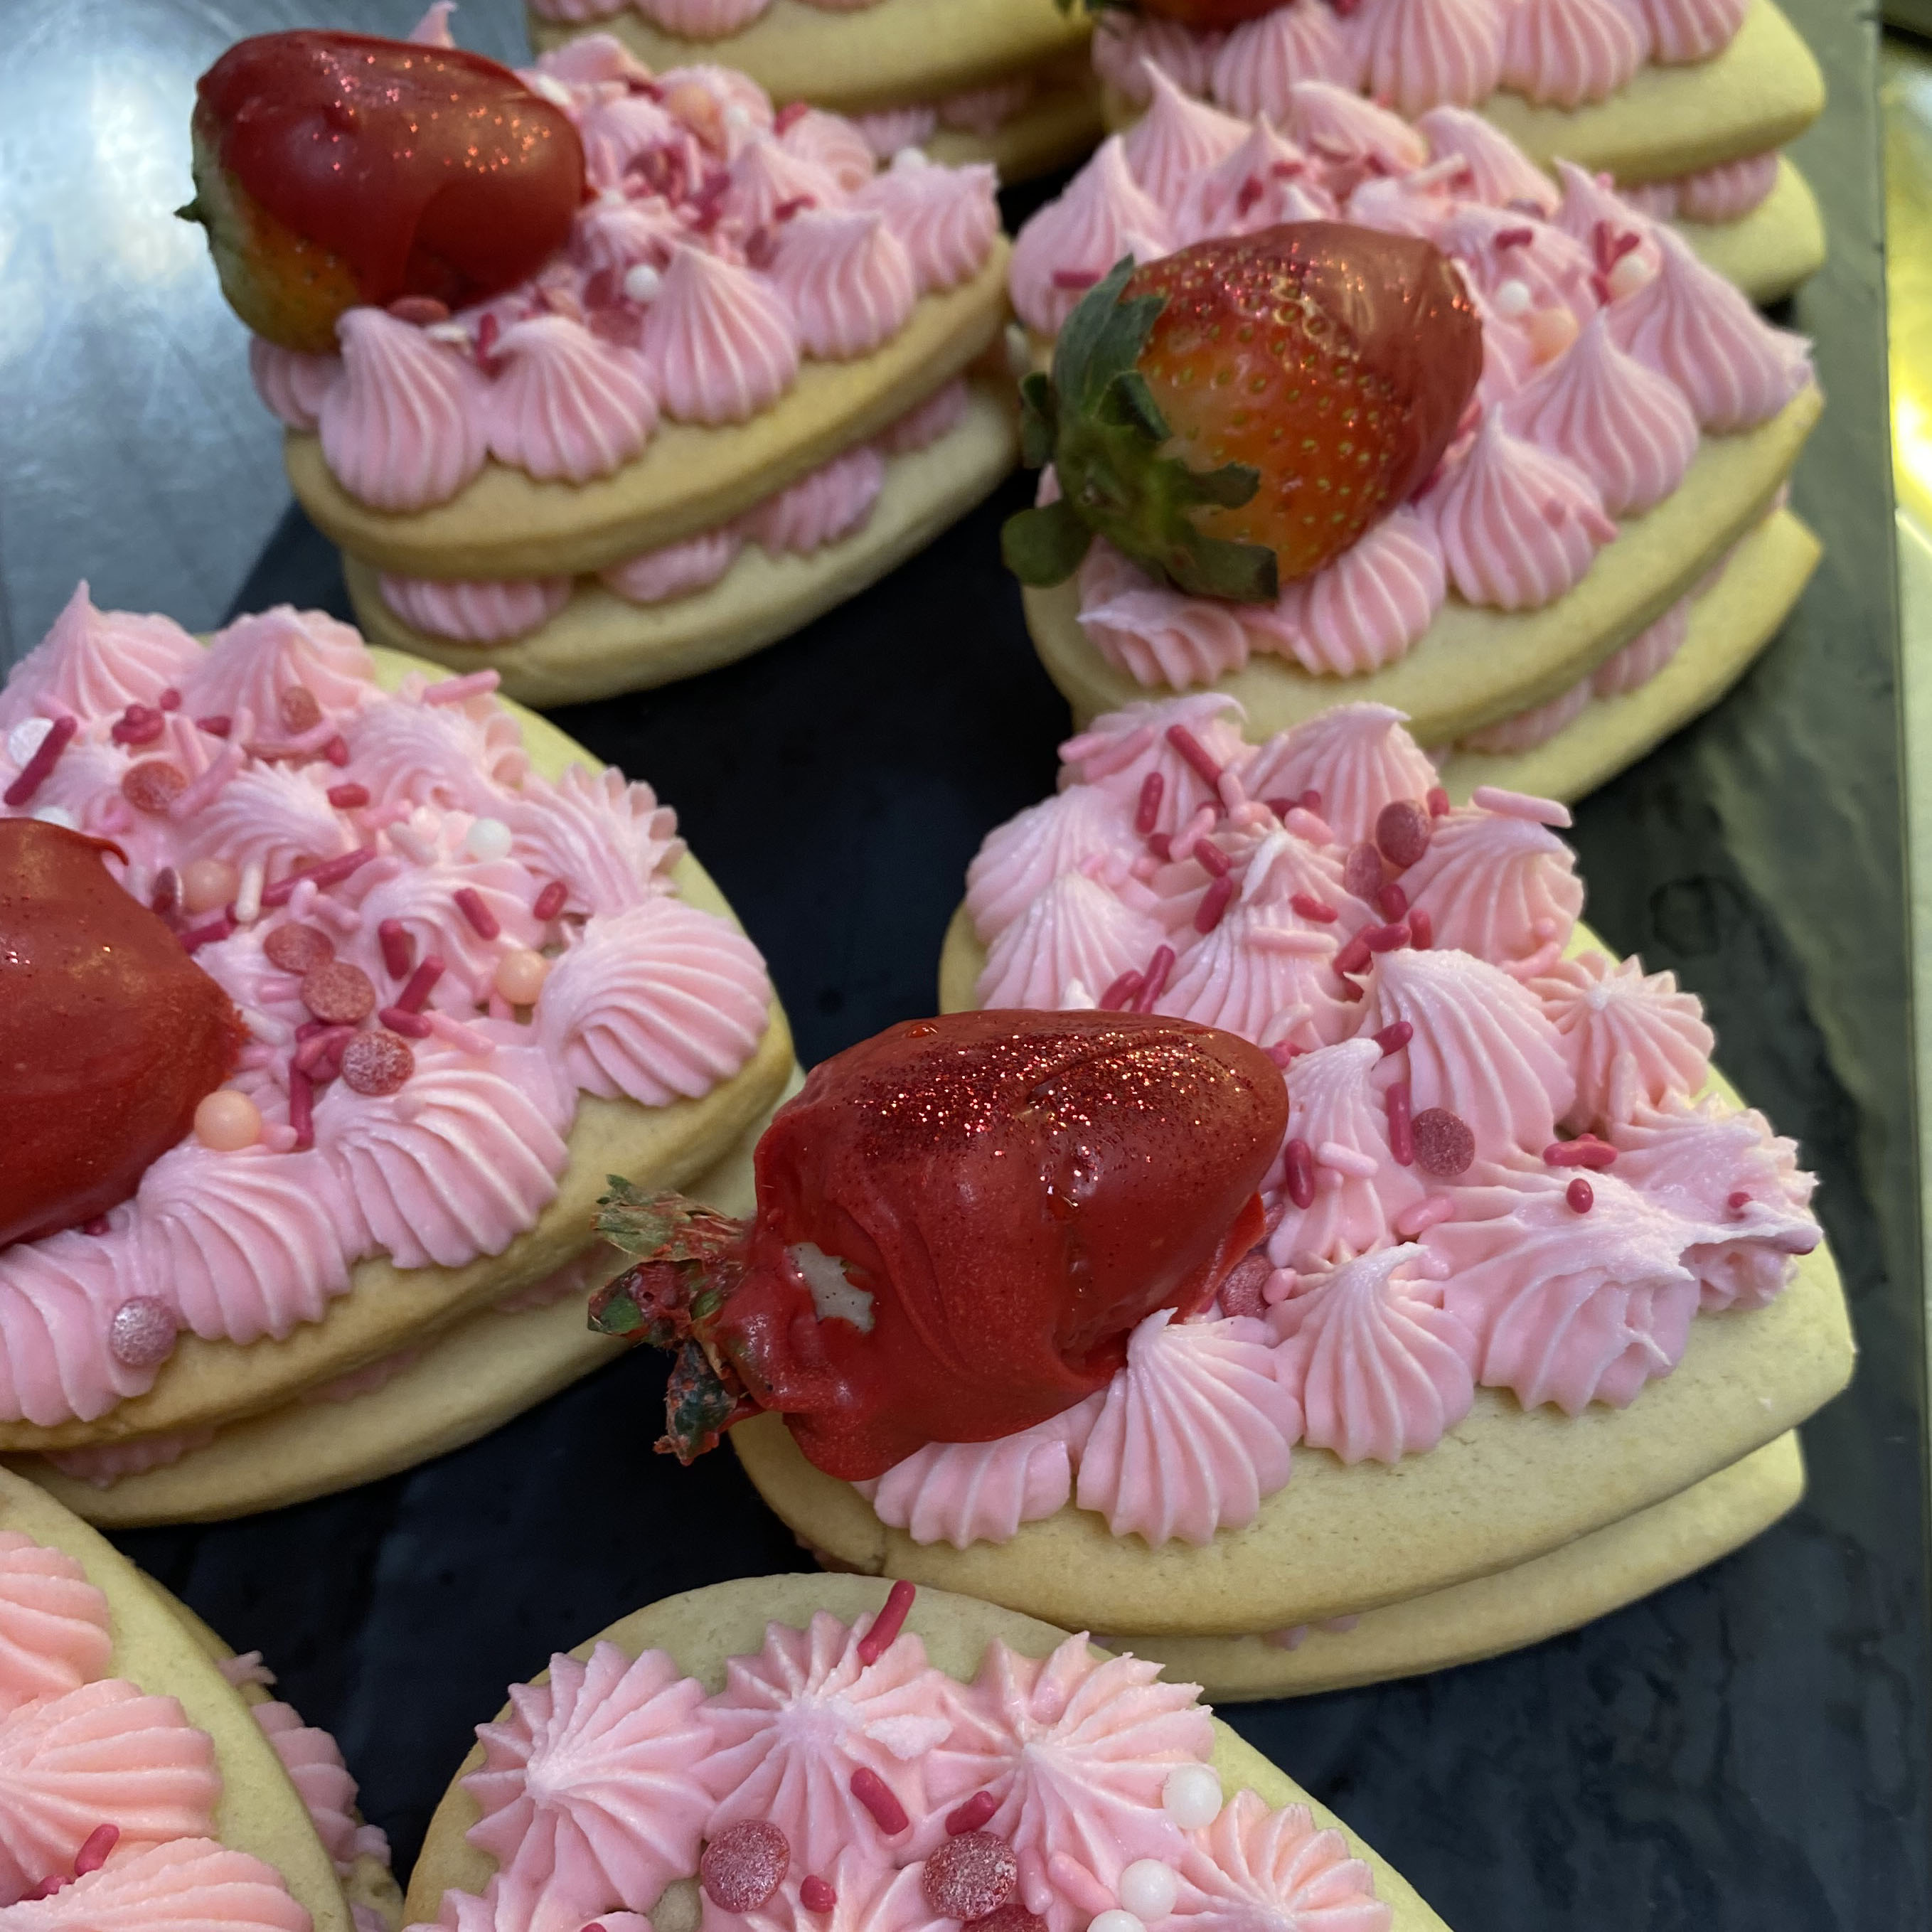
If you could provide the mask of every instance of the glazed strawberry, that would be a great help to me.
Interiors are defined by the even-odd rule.
[[[320,354],[333,350],[336,320],[349,307],[424,297],[453,309],[482,300],[527,278],[566,242],[585,190],[582,144],[568,116],[500,65],[474,54],[348,33],[292,31],[241,41],[200,78],[193,124],[195,200],[181,213],[205,224],[226,298],[251,329],[286,347]]]
[[[5,1123],[5,1153],[0,1159],[0,1247],[86,1222],[132,1194],[148,1164],[189,1132],[198,1102],[224,1080],[243,1039],[239,1018],[218,982],[194,964],[164,921],[122,890],[101,862],[107,844],[31,818],[0,818],[0,1120]]]
[[[640,1262],[592,1302],[592,1325],[676,1349],[665,1447],[689,1460],[734,1421],[761,1408],[781,1412],[807,1457],[826,1472],[853,1480],[877,1475],[928,1442],[989,1440],[1050,1418],[1104,1386],[1124,1362],[1128,1334],[1156,1309],[1198,1309],[1262,1232],[1258,1187],[1286,1132],[1286,1088],[1268,1056],[1236,1036],[1177,1019],[1107,1012],[982,1012],[902,1024],[822,1064],[772,1121],[756,1153],[758,1211],[743,1225],[668,1197],[614,1198],[598,1226]]]
[[[1095,532],[1185,592],[1245,601],[1271,601],[1283,582],[1312,574],[1351,546],[1428,477],[1454,435],[1481,371],[1481,324],[1455,269],[1427,241],[1338,223],[1306,221],[1199,243],[1137,268],[1124,260],[1074,309],[1057,342],[1052,375],[1027,379],[1024,429],[1029,461],[1054,464],[1061,500],[1010,519],[1004,538],[1008,565],[1028,584],[1058,583],[1076,568]]]

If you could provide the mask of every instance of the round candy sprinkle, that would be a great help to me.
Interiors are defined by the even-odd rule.
[[[334,958],[334,943],[318,926],[298,922],[288,922],[274,928],[264,941],[264,951],[270,962],[284,971],[304,976]]]
[[[1415,1166],[1423,1172],[1438,1178],[1454,1179],[1465,1173],[1473,1163],[1476,1150],[1472,1130],[1460,1117],[1448,1109],[1434,1106],[1415,1114],[1410,1124]]]
[[[525,1007],[535,1004],[541,993],[549,968],[549,962],[539,952],[518,947],[505,953],[498,961],[494,976],[495,990],[513,1006]]]
[[[294,736],[312,730],[322,719],[321,707],[313,692],[304,686],[296,684],[284,688],[278,695],[278,717],[284,728]]]
[[[217,858],[191,860],[180,869],[180,887],[182,907],[190,914],[201,914],[231,902],[238,889],[239,877],[237,868],[232,862]]]
[[[828,1913],[835,1909],[837,1903],[837,1893],[832,1886],[823,1878],[814,1874],[808,1876],[801,1882],[799,1894],[800,1904],[806,1910],[815,1913]]]
[[[1566,1202],[1572,1210],[1580,1214],[1590,1211],[1594,1204],[1594,1191],[1588,1180],[1580,1175],[1570,1181],[1565,1191]]]
[[[1397,800],[1384,807],[1376,821],[1375,842],[1384,857],[1400,870],[1415,864],[1428,849],[1430,827],[1428,814],[1421,805],[1413,800]]]
[[[1162,1802],[1168,1816],[1184,1831],[1200,1828],[1212,1822],[1220,1813],[1223,1799],[1220,1780],[1211,1767],[1201,1763],[1180,1766],[1169,1774],[1162,1786]]]
[[[1156,1858],[1148,1858],[1134,1861],[1121,1873],[1118,1893],[1122,1906],[1143,1923],[1166,1918],[1172,1912],[1178,1897],[1178,1886],[1176,1874],[1170,1865]]]
[[[375,1008],[376,992],[368,976],[359,968],[344,962],[333,961],[311,969],[303,978],[301,991],[303,1003],[314,1018],[331,1024],[356,1025]]]
[[[1533,362],[1540,364],[1549,362],[1570,347],[1580,334],[1580,326],[1574,314],[1567,306],[1560,304],[1533,311],[1526,326]]]
[[[994,1912],[974,1922],[974,1932],[1048,1932],[1044,1920],[1028,1911],[1022,1900],[1016,1897]]]
[[[135,1296],[122,1303],[116,1310],[109,1327],[110,1352],[126,1367],[139,1370],[156,1366],[172,1352],[178,1328],[174,1312],[164,1302],[150,1296]]]
[[[131,766],[122,778],[121,790],[128,803],[141,812],[156,815],[163,814],[188,787],[188,776],[179,767],[165,760],[149,758]]]
[[[394,1033],[380,1030],[356,1034],[341,1048],[340,1076],[346,1085],[358,1094],[379,1096],[398,1092],[415,1072],[414,1054],[407,1042]]]
[[[490,816],[476,818],[468,830],[464,844],[470,856],[484,862],[502,860],[509,856],[512,843],[512,830],[506,822]]]
[[[261,1135],[261,1117],[256,1103],[244,1094],[224,1088],[209,1093],[197,1104],[194,1118],[194,1132],[202,1144],[215,1151],[237,1151],[255,1144]]]
[[[1381,854],[1374,844],[1364,842],[1352,847],[1344,863],[1343,884],[1346,890],[1358,899],[1371,902],[1384,881]]]
[[[777,1825],[764,1820],[746,1820],[728,1828],[707,1844],[699,1863],[702,1890],[721,1910],[738,1914],[754,1910],[764,1905],[776,1892],[790,1866],[790,1847],[785,1834]]]
[[[966,1921],[978,1919],[997,1910],[1013,1896],[1018,1884],[1018,1859],[1007,1841],[985,1831],[974,1831],[951,1837],[925,1861],[921,1881],[926,1900],[936,1916]]]

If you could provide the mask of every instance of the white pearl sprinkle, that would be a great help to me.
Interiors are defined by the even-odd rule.
[[[922,149],[916,146],[909,144],[897,150],[892,158],[891,166],[896,172],[909,172],[922,169],[930,165],[929,158]]]
[[[1122,1872],[1118,1890],[1121,1906],[1144,1924],[1165,1918],[1172,1912],[1178,1897],[1178,1880],[1173,1868],[1160,1860],[1150,1858],[1134,1861]]]
[[[626,298],[634,303],[646,304],[655,299],[662,288],[662,277],[658,271],[648,263],[640,262],[631,267],[625,274],[622,286]]]
[[[64,808],[55,805],[50,805],[35,810],[31,815],[38,821],[74,831],[79,831],[79,822],[76,817]]]
[[[512,846],[512,832],[506,822],[490,816],[476,818],[470,827],[465,838],[465,848],[472,857],[488,862],[508,857]]]
[[[749,114],[742,106],[736,102],[726,106],[723,116],[723,124],[728,132],[741,136],[747,135],[753,130],[754,124]]]
[[[1498,314],[1506,318],[1514,319],[1526,314],[1532,305],[1532,293],[1527,284],[1513,278],[1500,284],[1492,299],[1492,305]]]
[[[1143,1922],[1132,1912],[1118,1908],[1112,1908],[1100,1912],[1090,1922],[1088,1932],[1146,1932]]]
[[[1622,256],[1612,268],[1606,280],[1612,299],[1621,299],[1644,286],[1650,278],[1650,269],[1634,250]]]
[[[9,733],[6,742],[7,758],[16,766],[22,768],[29,762],[53,727],[52,719],[33,716],[20,722]]]
[[[1198,1763],[1180,1766],[1168,1775],[1162,1788],[1162,1805],[1169,1818],[1183,1829],[1202,1828],[1213,1822],[1222,1808],[1222,1795],[1220,1779],[1211,1767]]]

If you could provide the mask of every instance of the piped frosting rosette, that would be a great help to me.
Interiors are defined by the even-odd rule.
[[[774,1100],[789,1071],[790,1043],[764,968],[649,788],[592,765],[565,740],[499,701],[491,670],[450,680],[369,652],[348,626],[284,608],[229,626],[206,648],[164,620],[98,611],[83,587],[0,692],[0,814],[62,825],[103,841],[100,861],[232,1002],[242,1040],[226,1080],[194,1110],[194,1128],[142,1171],[132,1193],[93,1221],[0,1249],[0,1444],[54,1454],[72,1491],[176,1462],[205,1447],[218,1425],[316,1393],[356,1395],[445,1324],[563,1276],[560,1296],[579,1288],[590,1207],[609,1172],[703,1172],[728,1150]]]
[[[1444,110],[1415,127],[1325,81],[1297,82],[1282,124],[1241,122],[1161,81],[1148,116],[1115,138],[1019,233],[1011,270],[1014,306],[1037,338],[1054,336],[1086,291],[1125,255],[1144,262],[1197,242],[1289,222],[1330,220],[1429,240],[1455,265],[1480,314],[1484,353],[1480,382],[1443,461],[1408,500],[1315,574],[1286,583],[1274,603],[1244,604],[1184,594],[1096,539],[1070,585],[1027,592],[1028,620],[1046,664],[1082,718],[1149,692],[1210,688],[1237,697],[1261,729],[1276,729],[1349,700],[1387,702],[1406,712],[1424,742],[1491,756],[1524,754],[1569,730],[1569,795],[1636,756],[1714,699],[1770,637],[1810,572],[1816,545],[1774,500],[1821,406],[1804,341],[1766,322],[1669,228],[1584,170],[1559,164],[1560,188],[1486,122]],[[1752,565],[1726,583],[1734,548],[1754,540]],[[1567,776],[1562,746],[1541,760]]]
[[[1544,170],[1562,158],[1612,176],[1659,220],[1678,219],[1697,244],[1760,300],[1784,295],[1820,265],[1822,232],[1808,189],[1778,152],[1822,111],[1823,78],[1805,43],[1770,0],[1374,0],[1342,8],[1327,0],[1288,0],[1224,32],[1191,28],[1150,14],[1108,13],[1096,28],[1092,59],[1106,91],[1107,118],[1116,129],[1162,111],[1170,91],[1239,118],[1291,130],[1306,112],[1296,88],[1311,81],[1376,102],[1486,166],[1515,176],[1521,200],[1546,207],[1555,198]]]
[[[1162,1682],[1154,1666],[977,1600],[856,1577],[747,1579],[669,1599],[625,1619],[512,1691],[433,1818],[406,1906],[416,1924],[520,1932],[596,1922],[680,1928],[932,1928],[964,1921],[1032,1932],[1080,1932],[1108,1912],[1171,1928],[1200,1913],[1318,1921],[1358,1932],[1422,1932],[1441,1923],[1388,1866],[1210,1716],[1196,1685]]]
[[[226,1648],[87,1528],[34,1486],[0,1473],[0,1921],[21,1932],[221,1924],[242,1932],[387,1932],[400,1922],[400,1893],[389,1876],[387,1840],[356,1813],[356,1785],[328,1734],[305,1726],[286,1704],[248,1704],[236,1688],[260,1660],[225,1664]]]
[[[349,310],[338,325],[338,355],[313,357],[254,338],[250,362],[259,394],[289,431],[289,467],[298,497],[348,554],[357,613],[373,638],[466,668],[493,664],[512,694],[549,703],[682,676],[780,636],[898,560],[908,532],[963,510],[1011,466],[1015,446],[1004,409],[964,373],[999,332],[1004,250],[989,166],[945,166],[908,143],[885,169],[856,125],[801,104],[782,110],[747,76],[706,62],[654,72],[606,33],[542,56],[524,80],[567,112],[584,144],[587,194],[565,247],[521,284],[454,316],[424,299]],[[449,45],[445,10],[433,10],[418,35]]]
[[[1091,146],[1100,130],[1099,87],[1088,58],[1089,21],[1082,9],[1015,5],[1011,0],[956,0],[938,32],[923,0],[529,0],[532,41],[542,53],[590,32],[608,33],[650,65],[671,68],[694,59],[718,62],[746,73],[780,103],[802,102],[850,117],[883,159],[908,144],[921,145],[944,160],[993,161],[1009,182],[1068,164]]]
[[[1712,1074],[1702,1009],[1672,976],[1610,956],[1577,923],[1583,898],[1560,805],[1497,790],[1454,807],[1396,712],[1350,705],[1255,745],[1228,700],[1201,694],[1108,714],[1063,746],[1060,789],[988,836],[972,867],[941,974],[943,1006],[1084,1008],[1165,1014],[1236,1032],[1267,1050],[1286,1083],[1287,1130],[1262,1190],[1267,1234],[1194,1317],[1149,1316],[1104,1393],[1016,1436],[929,1446],[879,1478],[844,1488],[810,1468],[772,1417],[740,1427],[733,1440],[768,1500],[830,1561],[943,1583],[958,1577],[1018,1609],[1080,1610],[1126,1642],[1286,1630],[1438,1593],[1606,1528],[1751,1455],[1837,1391],[1850,1366],[1842,1301],[1794,1150]]]

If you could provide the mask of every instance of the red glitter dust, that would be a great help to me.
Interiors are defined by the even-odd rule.
[[[790,1868],[790,1845],[782,1828],[766,1820],[746,1820],[730,1827],[706,1844],[699,1863],[702,1890],[722,1911],[741,1914],[758,1909],[772,1898]]]
[[[983,1918],[998,1910],[1014,1896],[1018,1884],[1018,1862],[1012,1847],[1006,1840],[982,1830],[952,1836],[925,1861],[921,1882],[926,1901],[936,1916],[968,1921]]]
[[[334,959],[334,942],[318,926],[291,921],[273,928],[265,940],[262,950],[271,963],[283,971],[303,976]]]
[[[311,969],[303,978],[300,994],[304,1004],[316,1018],[332,1024],[356,1025],[375,1009],[376,995],[373,984],[362,969],[344,962],[333,961]]]

